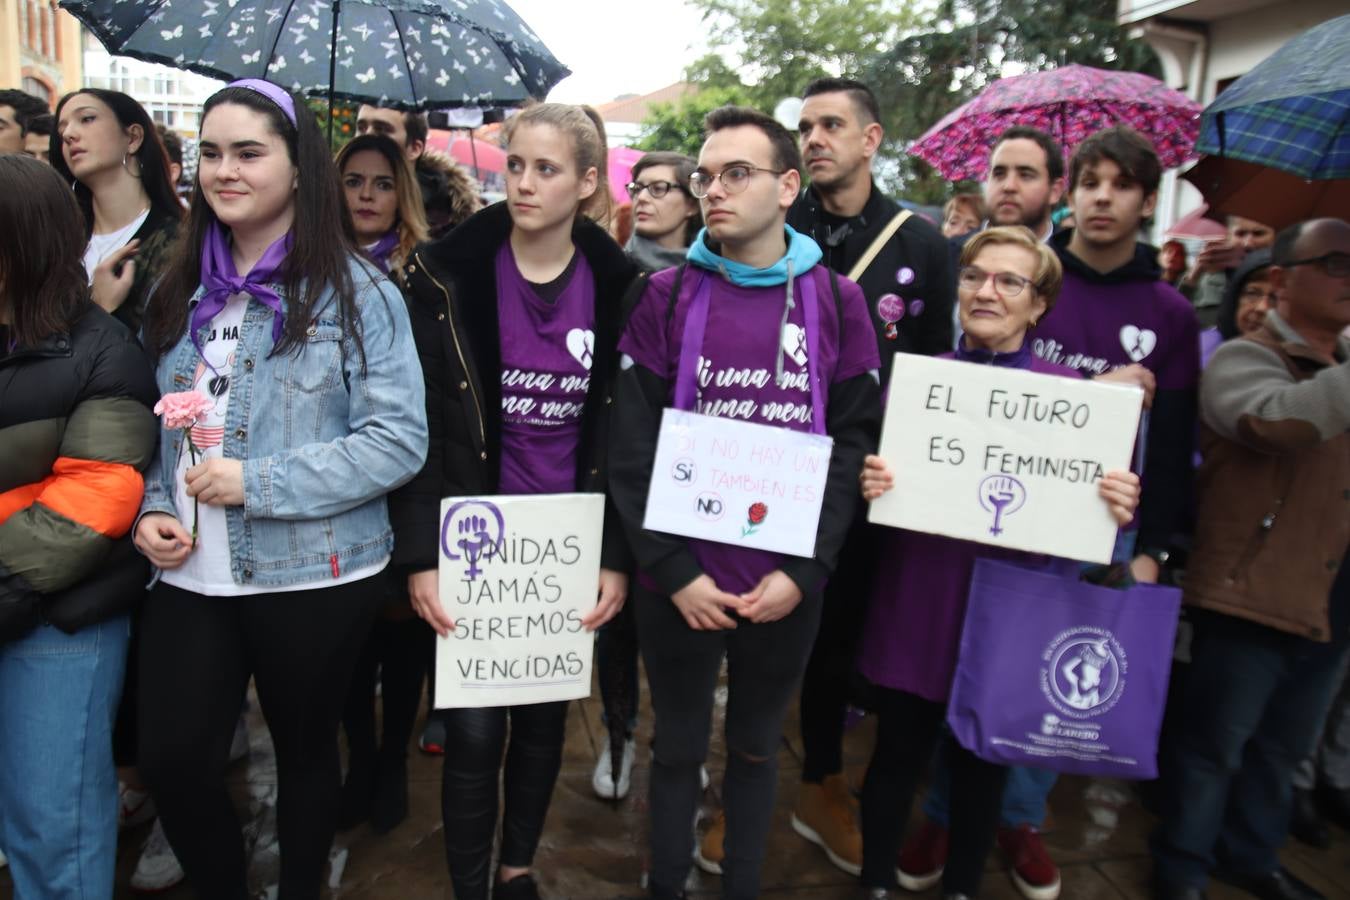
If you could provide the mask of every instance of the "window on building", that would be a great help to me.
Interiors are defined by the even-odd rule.
[[[39,80],[30,76],[23,76],[21,83],[21,89],[25,92],[42,99],[50,106],[52,103],[52,94],[46,84]]]

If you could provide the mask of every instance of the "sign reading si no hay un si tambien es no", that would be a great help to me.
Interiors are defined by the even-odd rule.
[[[874,523],[1094,563],[1110,563],[1118,527],[1098,493],[1098,483],[1105,472],[1129,469],[1144,396],[1140,388],[951,360],[897,353],[890,384],[879,452],[895,476],[895,488],[872,502],[867,517]]]
[[[646,529],[733,545],[806,557],[814,556],[816,534],[833,445],[830,437],[668,408],[663,413],[644,520]]]
[[[561,494],[554,495],[445,498],[442,502],[439,541],[439,598],[456,626],[449,636],[438,639],[435,696],[436,708],[460,708],[526,704],[582,698],[590,694],[593,638],[580,622],[597,602],[605,498],[600,494]]]

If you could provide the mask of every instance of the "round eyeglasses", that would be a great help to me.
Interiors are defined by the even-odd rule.
[[[958,285],[961,290],[978,291],[992,278],[997,293],[1003,297],[1016,297],[1026,286],[1036,287],[1031,280],[1012,272],[988,272],[976,266],[968,265],[958,271]]]
[[[702,199],[706,197],[714,180],[719,180],[728,195],[738,194],[746,189],[752,176],[761,172],[778,176],[784,174],[786,170],[774,170],[747,164],[736,164],[725,168],[716,175],[700,170],[691,175],[689,186],[690,191],[695,198]]]

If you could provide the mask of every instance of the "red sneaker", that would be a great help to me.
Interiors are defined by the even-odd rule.
[[[897,878],[900,886],[910,891],[923,891],[937,883],[942,877],[948,855],[949,835],[946,827],[931,821],[925,821],[918,831],[912,834],[902,847],[898,856]]]
[[[1058,869],[1051,859],[1039,833],[1032,826],[1024,824],[1015,829],[1006,827],[999,828],[997,840],[1000,847],[1007,856],[1012,866],[1012,879],[1019,892],[1028,900],[1057,900],[1061,889],[1061,879]]]

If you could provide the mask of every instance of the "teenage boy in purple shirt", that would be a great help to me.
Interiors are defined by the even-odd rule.
[[[1068,197],[1077,224],[1074,229],[1057,234],[1050,240],[1066,272],[1059,303],[1036,329],[1032,349],[1045,360],[1077,369],[1090,377],[1105,376],[1138,363],[1152,375],[1153,392],[1145,428],[1143,485],[1130,570],[1139,582],[1156,582],[1174,536],[1184,533],[1191,488],[1199,363],[1198,325],[1192,306],[1174,287],[1162,280],[1155,249],[1137,239],[1142,221],[1153,212],[1162,169],[1150,141],[1131,128],[1118,126],[1094,134],[1078,146],[1071,161]]]
[[[784,223],[799,190],[801,158],[792,135],[774,120],[753,110],[725,106],[708,114],[707,136],[691,186],[708,224],[690,249],[688,265],[654,275],[632,314],[619,348],[624,355],[614,394],[610,488],[641,570],[633,599],[656,719],[651,785],[651,897],[681,898],[694,847],[690,827],[697,807],[700,767],[708,748],[713,696],[724,656],[728,660],[727,761],[723,793],[727,825],[722,893],[725,898],[757,897],[776,784],[776,754],[786,710],[802,674],[820,621],[823,586],[835,563],[859,502],[857,480],[864,454],[875,444],[880,420],[879,357],[861,289],[820,265],[820,248]],[[832,436],[834,443],[813,557],[793,557],[648,531],[642,527],[662,411],[672,404],[682,372],[697,412]],[[704,336],[698,347],[687,342],[685,327]],[[802,335],[811,318],[820,333]]]

